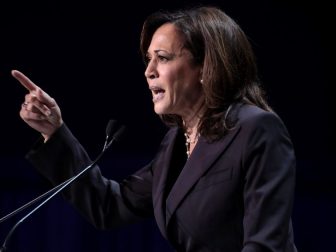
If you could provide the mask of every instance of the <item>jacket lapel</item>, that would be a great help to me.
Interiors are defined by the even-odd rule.
[[[167,238],[166,230],[165,225],[166,221],[165,216],[165,210],[166,206],[165,205],[164,196],[167,178],[168,172],[170,166],[172,154],[178,131],[175,127],[174,129],[170,130],[165,137],[161,143],[160,148],[158,156],[154,159],[154,167],[155,167],[153,183],[153,199],[154,213],[156,220],[158,226],[163,236]]]
[[[224,152],[239,131],[240,127],[237,125],[233,130],[222,139],[218,141],[211,143],[207,143],[205,139],[201,137],[200,138],[191,155],[185,165],[168,196],[166,204],[166,225],[168,225],[171,217],[175,211],[178,206],[193,186],[199,179],[212,165],[220,155],[220,154]]]

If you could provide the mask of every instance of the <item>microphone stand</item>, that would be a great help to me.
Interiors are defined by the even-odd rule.
[[[0,223],[1,223],[13,216],[17,214],[23,210],[30,206],[49,195],[58,189],[70,180],[71,178],[67,180],[58,185],[41,195],[29,202],[12,212],[8,214],[0,219]],[[0,251],[1,252],[1,249]]]
[[[0,219],[0,223],[8,219],[39,200],[49,195],[50,196],[32,210],[16,223],[11,229],[8,233],[0,249],[0,252],[4,252],[7,250],[6,245],[13,233],[19,225],[41,207],[45,204],[56,195],[62,191],[80,177],[87,171],[93,167],[101,158],[114,141],[118,141],[125,129],[124,125],[120,127],[109,142],[108,141],[110,137],[110,133],[112,126],[116,122],[110,120],[107,126],[106,131],[106,137],[105,141],[104,146],[101,152],[93,162],[76,175],[58,185],[47,192],[41,195],[35,199],[21,207],[11,213]]]

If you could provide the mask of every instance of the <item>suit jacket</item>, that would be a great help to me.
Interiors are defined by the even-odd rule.
[[[237,121],[234,127],[221,140],[209,143],[201,136],[191,155],[178,175],[175,182],[171,184],[167,191],[169,173],[175,163],[172,157],[181,133],[178,128],[171,128],[163,139],[156,156],[149,164],[119,183],[102,176],[97,166],[70,187],[64,194],[85,217],[99,228],[113,227],[154,215],[158,226],[162,234],[173,246],[178,251],[198,251],[255,252],[259,251],[288,252],[296,251],[293,239],[291,219],[295,182],[295,155],[289,135],[281,119],[274,113],[266,112],[255,106],[239,104],[233,107],[229,116]],[[91,162],[86,152],[64,124],[47,143],[37,146],[28,154],[28,158],[40,172],[54,183],[58,184],[77,173]]]

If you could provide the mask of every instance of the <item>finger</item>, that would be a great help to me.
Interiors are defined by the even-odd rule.
[[[24,74],[17,70],[12,70],[11,72],[12,76],[16,79],[27,89],[31,92],[31,91],[35,91],[39,89],[39,87],[35,84],[26,76]]]
[[[20,112],[20,115],[23,120],[27,122],[30,121],[38,121],[47,120],[47,117],[44,115],[38,112],[37,113],[27,109],[27,107],[23,107]]]
[[[48,108],[52,108],[52,107],[56,106],[56,104],[55,100],[44,91],[42,89],[38,88],[34,94],[41,103],[45,104]]]
[[[22,105],[26,110],[34,112],[38,112],[38,111],[45,115],[45,116],[49,116],[51,113],[51,112],[50,108],[43,103],[41,103],[35,96],[34,99],[30,99],[30,101],[28,102],[24,102]]]
[[[26,110],[24,106],[23,105],[20,111],[20,117],[29,125],[36,130],[45,135],[44,137],[52,135],[58,127],[59,128],[62,124],[64,122],[55,116],[50,115],[48,117],[38,112],[34,113],[36,112]]]
[[[50,108],[56,106],[56,104],[55,100],[39,87],[38,86],[31,82],[34,86],[35,85],[35,89],[30,91],[25,97],[26,102],[34,103],[37,101],[40,103],[45,104],[44,109]],[[43,107],[41,106],[36,106],[41,108]]]

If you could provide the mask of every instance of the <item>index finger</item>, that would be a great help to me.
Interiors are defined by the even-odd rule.
[[[36,91],[39,87],[35,84],[26,76],[24,74],[17,70],[12,70],[11,72],[12,76],[20,82],[24,87],[30,91]]]

